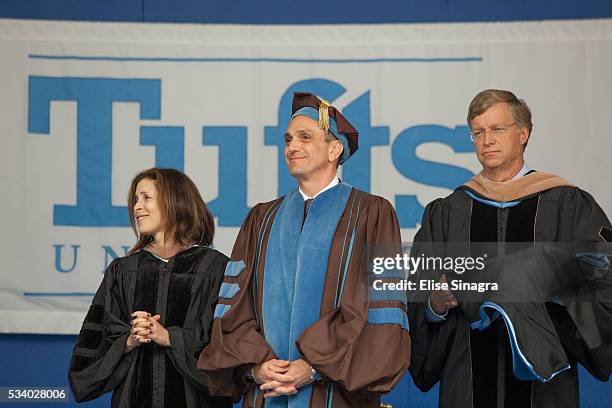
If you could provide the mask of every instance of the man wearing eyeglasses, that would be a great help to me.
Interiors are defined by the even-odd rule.
[[[424,392],[440,382],[439,408],[579,408],[577,363],[581,363],[596,379],[606,382],[612,370],[612,276],[609,257],[612,228],[607,217],[591,196],[558,176],[529,169],[523,157],[532,131],[531,113],[526,103],[508,91],[491,89],[480,92],[471,102],[467,118],[476,152],[482,171],[447,197],[433,201],[426,207],[421,228],[415,237],[412,256],[481,256],[485,266],[459,274],[458,269],[418,270],[416,280],[434,279],[441,285],[438,290],[411,293],[409,312],[412,347],[410,371],[417,386]],[[469,283],[492,282],[498,286],[483,293],[470,290]]]

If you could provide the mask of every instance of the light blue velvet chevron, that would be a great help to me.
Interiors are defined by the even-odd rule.
[[[217,304],[215,308],[214,315],[214,319],[219,318],[223,316],[231,307],[230,305],[224,304]]]
[[[219,294],[219,298],[231,299],[240,291],[240,287],[239,284],[235,283],[231,283],[223,282],[220,289]]]
[[[243,260],[238,260],[236,261],[231,261],[227,263],[224,275],[228,277],[238,277],[246,267],[246,266]],[[239,292],[240,288],[239,284],[223,282],[220,289],[219,296],[220,298],[231,299]],[[223,304],[217,304],[214,313],[214,318],[220,318],[231,309],[231,305]]]
[[[385,289],[377,290],[371,285],[369,288],[369,302],[384,301],[396,301],[400,302],[405,306],[407,306],[407,298],[405,290],[395,290]]]
[[[229,261],[226,266],[225,273],[224,275],[228,277],[236,277],[240,275],[242,271],[246,268],[246,266],[243,260],[240,260],[236,261]]]
[[[407,314],[401,308],[392,307],[388,308],[373,308],[368,310],[368,324],[397,324],[401,326],[404,330],[408,330],[408,321]]]

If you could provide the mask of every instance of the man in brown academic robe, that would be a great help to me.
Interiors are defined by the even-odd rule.
[[[409,365],[410,349],[404,291],[373,294],[367,270],[373,253],[380,251],[392,252],[400,247],[400,233],[395,211],[386,199],[354,189],[337,178],[337,168],[357,150],[358,133],[336,109],[311,94],[295,93],[291,119],[285,135],[285,158],[290,173],[297,179],[299,188],[276,200],[256,205],[249,213],[241,228],[228,265],[215,314],[210,344],[200,356],[198,365],[212,394],[230,396],[237,402],[243,396],[243,406],[268,408],[379,407],[381,395],[390,391],[398,382]]]

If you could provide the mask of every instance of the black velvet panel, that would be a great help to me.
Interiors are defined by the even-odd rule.
[[[191,298],[191,286],[202,255],[203,248],[195,248],[181,254],[176,257],[172,270],[168,292],[166,315],[166,326],[183,326]],[[207,262],[206,258],[203,262]]]
[[[146,252],[142,251],[139,257],[139,265],[137,275],[134,304],[133,311],[146,311],[154,315],[157,298],[157,292],[159,273],[159,263],[161,262]]]
[[[186,407],[185,391],[184,386],[184,379],[178,372],[166,354],[165,359],[165,392],[164,396],[165,402],[165,407],[182,408]]]
[[[209,263],[212,258],[202,256],[204,248],[194,248],[180,254],[175,258],[170,277],[165,319],[166,319],[166,327],[173,326],[183,326],[185,318],[189,308],[191,299],[191,286],[200,262],[204,262]],[[166,367],[165,378],[166,382],[165,391],[165,396],[166,406],[179,407],[185,406],[185,393],[183,379],[166,355]]]
[[[500,319],[495,322],[493,326],[483,332],[475,330],[471,331],[470,335],[472,362],[474,408],[488,408],[497,406],[497,389],[498,365],[497,356],[499,352],[498,339],[498,331],[505,332],[505,326],[497,328],[504,323]],[[507,216],[504,241],[511,244],[505,245],[506,253],[511,253],[532,245],[534,238],[534,224],[538,206],[538,195],[526,199],[516,206],[504,210]],[[502,210],[473,200],[470,231],[470,243],[497,243]],[[531,382],[518,380],[513,374],[511,350],[508,337],[503,335],[505,361],[504,380],[505,384],[504,403],[506,408],[521,408],[530,407]],[[497,245],[484,245],[479,249],[472,248],[472,252],[486,253],[491,257],[498,256]]]
[[[96,350],[99,344],[103,337],[103,332],[98,330],[82,329],[80,332],[76,346],[76,348],[85,348],[89,349]]]
[[[508,336],[503,336],[505,352],[505,363],[506,367],[505,374],[505,389],[504,408],[525,408],[531,406],[531,382],[517,379],[512,372],[512,356],[511,348]],[[507,330],[504,326],[502,330]]]
[[[474,408],[488,408],[497,406],[497,357],[497,332],[495,324],[485,331],[470,330],[470,343],[472,366],[472,380]],[[470,230],[470,240],[473,246],[477,243],[497,242],[497,208],[473,200]],[[486,253],[491,257],[497,256],[497,245],[481,246],[477,248],[472,247],[472,254]]]
[[[473,199],[471,218],[470,232],[471,254],[474,256],[480,256],[486,253],[489,258],[496,257],[498,252],[497,244],[486,245],[482,243],[496,243],[498,238],[497,235],[497,227],[498,221],[497,214],[498,208],[486,205]]]
[[[73,355],[73,356],[70,363],[70,371],[78,372],[92,364],[95,359],[94,358],[75,355]]]
[[[472,213],[471,214],[470,239],[471,242],[497,242],[497,225],[498,223],[497,214],[498,208],[481,203],[473,199]]]
[[[153,351],[154,345],[150,344],[144,344],[138,347],[140,348],[136,363],[136,372],[141,373],[132,377],[132,389],[135,391],[131,393],[130,403],[130,408],[148,408],[152,406],[152,398],[153,380],[152,375]]]
[[[142,251],[139,255],[139,264],[138,268],[133,311],[145,311],[154,315],[157,298],[157,292],[160,261],[155,258],[146,252]],[[136,363],[136,371],[142,374],[139,376],[134,376],[132,380],[132,388],[134,391],[131,395],[130,407],[138,407],[147,408],[152,406],[152,396],[151,391],[153,387],[152,377],[153,373],[152,364],[156,345],[150,344],[144,344],[140,346]]]
[[[526,245],[512,245],[507,248],[509,253],[515,252],[526,247],[532,246],[534,239],[535,218],[537,212],[539,195],[531,198],[524,200],[519,204],[510,208],[506,228],[506,242],[513,243],[526,243]]]
[[[497,359],[497,325],[500,321],[496,321],[493,325],[484,331],[474,330],[470,330],[470,345],[472,358],[473,388],[473,394],[474,408],[489,408],[497,406],[497,372],[498,368]]]
[[[85,322],[100,324],[102,323],[105,311],[104,312],[104,307],[100,305],[92,304],[89,309],[87,314],[85,318]]]

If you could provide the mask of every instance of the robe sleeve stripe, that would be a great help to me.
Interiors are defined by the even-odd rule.
[[[88,322],[84,322],[81,329],[86,329],[96,331],[104,331],[104,325],[102,324]]]
[[[97,324],[101,324],[103,320],[104,314],[104,307],[100,305],[92,304],[94,305],[91,305],[85,318],[84,322],[88,322]]]
[[[332,408],[333,394],[334,389],[334,385],[333,384],[329,384],[326,391],[326,407],[328,408]]]
[[[90,364],[96,359],[87,357],[79,356],[75,355],[74,357],[73,355],[71,362],[70,371],[73,371],[77,372],[82,370],[90,365]]]
[[[243,260],[239,260],[237,261],[232,261],[228,262],[225,271],[225,276],[228,277],[235,277],[239,276],[246,267],[246,266]]]
[[[220,289],[219,294],[219,298],[232,299],[240,290],[240,285],[236,283],[231,283],[223,282]]]
[[[76,344],[76,348],[81,348],[96,349],[102,340],[103,334],[102,332],[97,330],[84,329],[80,332],[78,344]]]
[[[397,324],[401,326],[404,330],[409,330],[407,314],[399,308],[378,308],[374,309],[368,309],[368,324]]]
[[[88,349],[84,348],[74,349],[73,355],[82,357],[94,359],[95,360],[98,355],[98,350]]]
[[[339,270],[338,277],[337,288],[336,292],[335,307],[339,306],[343,291],[345,283],[349,265],[352,254],[354,240],[359,218],[359,213],[361,201],[361,196],[359,193],[359,200],[357,204],[356,215],[351,236],[350,244],[348,249],[344,266],[344,270],[342,274],[341,285],[340,282],[340,277],[341,275]],[[349,221],[347,225],[350,226],[353,215],[353,210],[357,194],[353,198],[351,205],[351,210],[349,216]],[[341,260],[344,258],[345,247],[349,229],[347,228],[344,239],[341,255]],[[341,261],[340,265],[341,268],[342,263]],[[338,291],[338,286],[340,287]]]
[[[548,377],[544,377],[537,373],[533,365],[530,363],[521,350],[519,346],[517,336],[511,320],[502,307],[495,303],[491,302],[484,302],[481,307],[481,315],[487,312],[482,312],[482,309],[486,308],[490,308],[498,312],[503,317],[507,330],[511,346],[513,365],[513,372],[516,377],[521,380],[537,380],[543,383],[548,382],[562,372],[572,368],[569,364],[565,367],[553,373]]]
[[[370,284],[369,289],[369,302],[390,301],[397,301],[401,303],[406,306],[407,304],[407,299],[406,292],[403,290],[377,289],[378,285]]]
[[[230,310],[231,306],[232,305],[222,304],[217,304],[215,308],[214,317],[214,319],[220,318]]]
[[[253,308],[256,322],[261,325],[261,320],[258,311],[258,304],[257,306],[259,291],[258,283],[259,281],[259,276],[258,271],[264,237],[269,224],[270,220],[274,218],[284,199],[285,198],[279,200],[268,209],[265,214],[261,225],[260,226],[257,239],[257,244],[254,262],[253,265],[252,291],[253,297]]]

